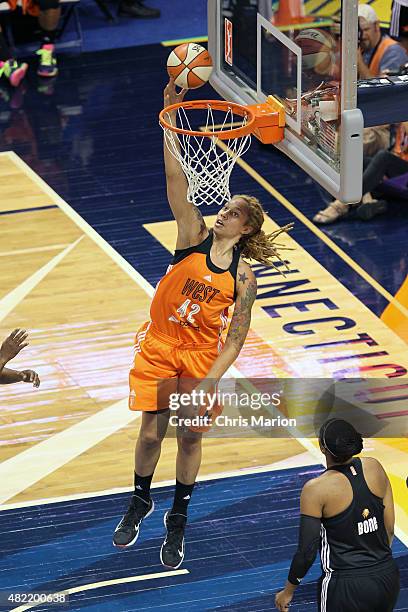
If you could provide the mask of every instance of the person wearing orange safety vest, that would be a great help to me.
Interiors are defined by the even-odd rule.
[[[358,75],[360,79],[367,79],[380,76],[390,71],[397,71],[401,65],[408,61],[408,55],[405,49],[396,41],[381,32],[378,16],[373,8],[367,4],[362,4],[358,6],[359,27],[360,37],[357,58]]]

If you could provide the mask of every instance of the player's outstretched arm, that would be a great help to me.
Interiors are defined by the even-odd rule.
[[[217,358],[207,375],[207,379],[219,379],[235,361],[239,354],[245,341],[250,326],[251,318],[251,310],[256,297],[257,289],[257,284],[255,276],[249,265],[244,262],[240,262],[238,269],[236,290],[237,294],[234,310],[227,336],[223,350]]]
[[[166,143],[164,143],[164,156],[168,201],[178,227],[178,234],[176,246],[177,249],[185,248],[201,243],[208,235],[208,231],[202,216],[198,208],[187,200],[187,190],[188,186],[186,177],[179,162],[170,152],[167,147]],[[183,88],[178,94],[173,80],[170,80],[164,91],[164,107],[183,101],[186,92]],[[175,124],[177,120],[176,112],[171,115],[171,121]]]
[[[28,345],[28,333],[23,329],[14,329],[5,339],[2,344],[0,348],[0,374],[4,370],[4,366],[15,357],[19,354],[20,351]]]
[[[38,375],[35,371],[31,370],[25,370],[19,371],[7,368],[3,368],[0,374],[0,384],[11,384],[19,382],[32,383],[33,386],[37,388],[40,386],[40,380]]]
[[[18,371],[11,369],[5,367],[5,364],[12,360],[23,349],[28,345],[28,334],[26,330],[16,329],[15,328],[3,342],[0,348],[0,384],[10,384],[18,382],[26,382],[31,383],[37,388],[40,384],[40,380],[37,373],[32,370],[28,370]]]

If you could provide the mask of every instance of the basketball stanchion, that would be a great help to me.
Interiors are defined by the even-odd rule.
[[[204,203],[208,205],[215,203],[221,205],[230,199],[229,179],[235,163],[250,147],[252,133],[264,144],[273,144],[284,139],[285,111],[283,106],[274,96],[270,96],[265,103],[246,106],[222,100],[209,100],[185,101],[165,107],[159,115],[159,121],[164,131],[165,143],[171,153],[179,162],[186,176],[188,183],[187,200],[198,206]],[[226,150],[216,147],[219,139],[226,143]]]

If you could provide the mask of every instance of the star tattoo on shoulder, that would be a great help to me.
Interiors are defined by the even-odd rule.
[[[239,277],[239,281],[243,283],[245,283],[248,279],[248,278],[245,273],[244,271],[243,273],[239,273],[238,275]]]

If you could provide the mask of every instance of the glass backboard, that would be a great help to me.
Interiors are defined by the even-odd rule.
[[[209,50],[213,58],[215,67],[210,81],[215,90],[226,99],[245,104],[264,102],[269,95],[274,95],[283,103],[286,113],[285,139],[276,145],[333,195],[344,202],[360,201],[362,188],[362,147],[363,115],[356,107],[357,91],[356,58],[357,54],[357,0],[331,0],[325,3],[309,0],[280,0],[274,3],[270,0],[208,0]]]

